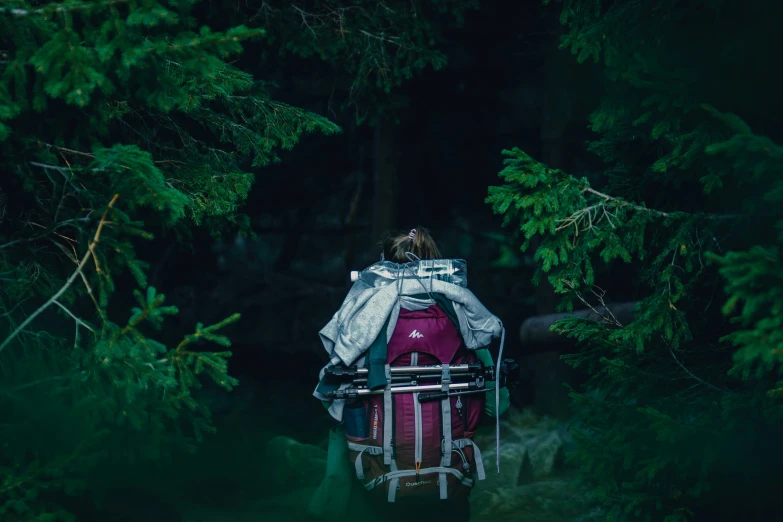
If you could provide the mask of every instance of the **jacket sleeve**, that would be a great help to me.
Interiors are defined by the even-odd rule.
[[[502,416],[508,409],[510,405],[510,398],[508,389],[505,387],[500,388],[500,409],[497,414],[495,410],[495,401],[490,399],[490,398],[494,399],[494,393],[490,392],[487,393],[487,399],[485,402],[485,413],[491,417]],[[485,349],[476,350],[476,355],[481,362],[486,366],[495,366],[489,350],[485,348]],[[495,381],[486,381],[486,388],[494,390],[496,385]]]

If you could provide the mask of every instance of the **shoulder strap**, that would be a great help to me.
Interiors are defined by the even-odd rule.
[[[435,293],[429,294],[424,293],[410,296],[419,299],[426,299],[431,297],[450,319],[459,332],[460,327],[456,312],[452,301],[443,294],[439,293]]]
[[[373,390],[384,387],[388,384],[386,372],[385,368],[388,350],[387,330],[391,318],[391,314],[386,320],[377,338],[373,341],[368,350],[368,388]]]

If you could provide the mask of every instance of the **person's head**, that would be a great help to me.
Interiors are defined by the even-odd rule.
[[[397,235],[391,235],[384,239],[381,244],[384,260],[399,263],[408,263],[416,258],[410,259],[405,253],[411,253],[420,259],[438,259],[441,255],[435,242],[427,229],[420,227],[416,227],[408,232]]]

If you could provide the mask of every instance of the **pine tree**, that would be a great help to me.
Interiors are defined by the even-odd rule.
[[[781,377],[781,226],[781,148],[777,96],[767,80],[773,50],[778,48],[780,8],[767,2],[646,0],[630,2],[562,0],[561,21],[566,29],[561,44],[580,60],[600,61],[607,78],[606,93],[589,121],[596,138],[587,147],[604,161],[605,168],[591,181],[546,166],[518,148],[504,152],[503,185],[490,188],[487,201],[522,237],[524,250],[538,237],[536,280],[546,277],[562,297],[562,311],[585,305],[597,311],[591,319],[565,318],[553,328],[579,342],[579,352],[565,357],[569,364],[584,369],[591,378],[583,389],[572,391],[578,449],[571,456],[606,511],[606,519],[681,522],[688,520],[773,520],[779,518],[780,452],[783,381]],[[600,314],[597,307],[614,298],[602,290],[618,263],[632,266],[639,303],[632,321],[623,324],[609,311]]]
[[[146,279],[147,264],[135,254],[137,245],[160,231],[236,222],[258,168],[279,161],[279,150],[292,148],[306,132],[337,133],[340,129],[325,117],[273,100],[264,84],[231,63],[249,40],[264,38],[264,28],[234,27],[215,29],[198,17],[198,2],[174,0],[69,0],[53,3],[11,0],[0,5],[0,200],[0,353],[0,405],[3,448],[0,458],[0,519],[12,521],[75,520],[62,495],[97,492],[105,484],[95,466],[108,453],[125,452],[128,459],[159,458],[178,446],[190,449],[213,429],[209,411],[193,394],[207,379],[228,390],[238,383],[227,371],[230,342],[220,331],[240,318],[235,314],[214,325],[199,325],[177,345],[163,344],[160,333],[167,317],[178,312]],[[123,314],[128,273],[134,279],[136,305]]]

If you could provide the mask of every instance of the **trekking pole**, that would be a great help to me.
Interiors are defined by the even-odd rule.
[[[489,392],[494,390],[494,388],[484,388],[484,389],[464,391],[460,391],[452,393],[436,393],[421,395],[418,396],[418,401],[421,403],[428,402],[445,399],[445,398],[453,396],[458,396],[470,394],[485,393]]]
[[[418,381],[426,382],[429,384],[435,384],[440,382],[440,376],[430,375],[393,375],[391,377],[391,382],[393,386],[403,383],[410,383],[410,385],[420,384]],[[482,376],[473,374],[458,374],[452,375],[452,379],[456,382],[474,381]],[[350,382],[354,387],[360,387],[367,386],[368,382],[368,378],[357,378]]]
[[[425,375],[433,374],[434,375],[442,374],[443,370],[443,366],[439,364],[437,365],[405,366],[391,367],[389,372],[393,375],[406,375],[410,374]],[[334,366],[325,369],[325,376],[335,379],[345,378],[366,377],[369,375],[369,369],[352,367]],[[452,374],[486,373],[495,371],[493,367],[485,367],[483,363],[480,362],[476,363],[449,365],[449,372]]]
[[[509,385],[515,388],[519,381],[519,365],[512,359],[503,359],[501,366],[501,379],[500,388]],[[463,395],[477,393],[485,393],[494,390],[496,387],[486,388],[482,389],[456,392],[452,393],[436,393],[423,395],[419,395],[418,399],[420,403],[441,400],[454,395]],[[490,375],[495,375],[493,370]]]
[[[384,394],[385,390],[384,388],[373,390],[366,388],[347,388],[343,390],[337,390],[329,393],[326,397],[337,399],[350,399],[363,396]],[[390,388],[391,393],[408,393],[425,392],[429,391],[434,392],[442,391],[442,384],[433,384],[431,385],[392,385]],[[475,382],[468,382],[466,383],[453,383],[449,385],[449,390],[474,390],[483,386],[483,383],[479,384]]]

